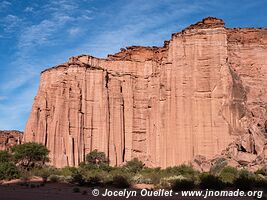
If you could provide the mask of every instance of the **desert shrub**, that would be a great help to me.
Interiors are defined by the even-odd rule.
[[[258,175],[258,173],[255,177],[255,181],[254,186],[257,188],[262,188],[266,190],[267,190],[267,181],[266,177],[265,177],[261,174]]]
[[[109,172],[114,169],[112,168],[114,167],[109,166],[108,163],[100,163],[96,165],[97,164],[88,163],[84,163],[80,165],[79,164],[79,168],[82,170],[87,170],[87,171],[91,170],[95,170],[98,169]]]
[[[75,187],[71,190],[75,193],[79,193],[80,192],[80,188],[76,187]]]
[[[264,167],[260,169],[259,169],[254,173],[256,174],[260,174],[264,176],[267,176],[267,166],[265,167]]]
[[[4,150],[2,151],[0,151],[0,163],[10,162],[9,161],[11,160],[11,156],[8,151]]]
[[[74,171],[71,175],[71,179],[72,181],[70,182],[80,185],[84,185],[85,183],[85,179],[82,174],[79,170]]]
[[[221,171],[219,176],[220,180],[228,186],[231,186],[234,182],[238,176],[238,170],[235,168],[229,166],[227,167],[226,167]]]
[[[66,177],[69,176],[70,176],[75,172],[77,171],[77,168],[73,167],[63,167],[65,168],[61,168],[59,171],[59,174]]]
[[[132,180],[134,183],[143,184],[158,184],[160,181],[160,177],[158,176],[159,179],[157,180],[152,177],[155,174],[149,174],[145,175],[141,174],[135,174],[137,175],[133,176]]]
[[[49,171],[50,170],[43,169],[45,170],[40,171],[38,175],[42,178],[43,182],[47,182],[48,177],[51,175]]]
[[[203,173],[202,175],[201,173],[200,180],[200,188],[205,189],[214,189],[218,190],[223,188],[224,186],[224,184],[218,177],[208,173]]]
[[[4,180],[5,179],[9,180],[11,179],[18,178],[19,176],[19,172],[17,168],[13,163],[5,162],[4,163],[0,163],[0,180]]]
[[[132,173],[136,173],[142,170],[144,166],[144,164],[141,160],[140,162],[137,158],[135,158],[131,160],[126,163],[123,167],[128,171]]]
[[[142,170],[137,174],[136,173],[135,180],[133,180],[137,183],[141,183],[152,184],[156,185],[159,184],[162,177],[162,170],[159,168],[145,168]]]
[[[60,176],[52,174],[52,175],[49,176],[48,179],[50,182],[55,183],[61,182],[60,181]]]
[[[90,164],[98,166],[102,164],[108,164],[108,160],[104,152],[98,152],[97,150],[93,150],[93,151],[86,155],[86,161],[89,165]]]
[[[36,168],[31,170],[31,171],[33,174],[33,175],[41,177],[43,180],[43,182],[46,182],[49,176],[54,175],[55,175],[59,174],[59,170],[53,167],[43,166],[45,167],[40,168]]]
[[[174,191],[189,190],[194,189],[195,185],[193,180],[187,179],[178,179],[174,181],[171,185],[171,189]]]
[[[88,168],[79,168],[77,169],[84,179],[85,180],[85,184],[88,185],[95,186],[93,185],[106,184],[112,182],[112,177],[118,174],[123,175],[126,173],[121,173],[121,171],[114,170],[108,171],[104,170],[100,168],[86,169]],[[100,179],[98,182],[95,180]]]
[[[210,170],[210,173],[214,175],[216,175],[220,174],[221,171],[226,167],[228,163],[227,162],[224,158],[220,158],[216,160]]]
[[[133,176],[135,175],[133,174],[128,171],[123,167],[114,167],[110,172],[106,172],[107,174],[111,176],[111,180],[114,176],[122,176],[126,177]]]
[[[179,180],[177,181],[181,180],[185,180],[187,178],[182,175],[173,175],[175,176],[163,177],[160,179],[160,183],[159,186],[162,188],[171,189],[172,184],[176,181]]]
[[[241,170],[239,173],[238,177],[235,179],[234,184],[235,187],[241,190],[248,190],[252,189],[255,183],[255,177],[251,173],[246,170]]]
[[[169,167],[162,171],[163,175],[163,176],[167,177],[169,176],[182,175],[187,178],[190,179],[194,179],[194,177],[198,175],[199,172],[195,171],[197,170],[194,170],[192,166],[186,165],[183,164],[183,165],[171,167]]]
[[[13,152],[13,157],[16,163],[20,165],[21,167],[26,169],[28,170],[38,166],[42,166],[47,162],[49,161],[49,156],[48,158],[49,151],[44,145],[32,142],[28,142],[30,143],[19,144],[21,145],[16,145],[11,148],[12,154]]]
[[[119,175],[115,175],[117,176],[114,176],[112,182],[114,187],[119,188],[128,188],[130,185],[130,183],[127,177]]]
[[[99,169],[101,169],[101,170],[109,172],[113,170],[113,167],[109,166],[107,163],[103,163],[99,165]]]
[[[21,169],[19,170],[20,174],[20,179],[24,182],[25,182],[29,181],[32,176],[33,176],[31,171],[23,170],[25,169]]]

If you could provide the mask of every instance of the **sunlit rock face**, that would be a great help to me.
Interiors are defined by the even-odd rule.
[[[165,42],[163,47],[145,47],[137,46],[129,47],[114,55],[110,55],[105,59],[100,59],[85,55],[70,58],[68,62],[46,70],[41,73],[40,86],[31,111],[25,130],[24,141],[33,141],[45,144],[50,151],[51,163],[57,167],[70,166],[76,166],[85,159],[85,155],[95,149],[105,152],[112,165],[120,165],[136,157],[151,167],[166,167],[190,162],[197,156],[201,155],[208,159],[221,155],[231,160],[238,160],[242,152],[250,159],[249,164],[260,157],[263,161],[267,159],[266,140],[267,120],[267,29],[228,29],[224,27],[224,22],[220,19],[209,17],[185,29],[181,32],[173,34],[171,40]]]
[[[8,150],[13,146],[19,144],[21,144],[23,133],[19,131],[13,130],[0,130],[0,151],[3,150]]]

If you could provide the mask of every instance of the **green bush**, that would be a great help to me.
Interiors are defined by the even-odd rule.
[[[195,171],[197,170],[194,170],[192,166],[190,166],[183,164],[183,165],[171,167],[168,167],[162,172],[165,177],[167,176],[182,175],[187,178],[193,179],[194,177],[198,175],[199,172]]]
[[[44,183],[45,182],[46,182],[49,176],[54,175],[55,175],[59,174],[59,170],[53,167],[48,166],[50,167],[48,167],[47,166],[40,168],[36,168],[31,170],[35,176],[38,176],[42,178]]]
[[[31,171],[23,170],[25,169],[20,169],[19,173],[20,171],[20,179],[24,182],[25,182],[29,181],[32,176],[33,176]]]
[[[239,175],[234,182],[234,186],[238,189],[243,190],[251,190],[253,187],[255,183],[255,179],[251,173],[245,170],[241,170],[239,173]]]
[[[139,172],[139,173],[134,176],[134,182],[139,183],[152,184],[156,185],[159,184],[162,177],[162,170],[159,168],[144,168],[144,169]]]
[[[264,176],[267,176],[267,166],[265,167],[264,167],[260,169],[259,169],[254,173],[256,174],[260,174]]]
[[[19,176],[19,172],[16,166],[12,163],[4,162],[5,163],[0,163],[0,180],[4,180],[5,179],[9,180],[11,179],[18,178]]]
[[[265,177],[260,174],[261,175],[257,175],[255,178],[255,181],[254,186],[257,188],[262,188],[266,190],[267,190],[267,181],[266,177]]]
[[[77,171],[77,168],[73,167],[63,167],[65,168],[61,168],[59,171],[59,174],[66,177],[69,176],[73,176],[71,175]]]
[[[224,184],[218,177],[211,174],[206,173],[202,173],[204,174],[201,174],[200,179],[200,188],[203,189],[212,189],[219,190],[223,188],[224,186]]]
[[[8,151],[4,150],[2,151],[0,151],[0,163],[10,162],[9,161],[11,160],[11,156]]]
[[[57,183],[60,182],[60,177],[57,175],[53,175],[55,174],[51,175],[48,177],[49,181],[53,183]]]
[[[187,179],[178,179],[174,181],[171,185],[171,189],[174,191],[189,190],[194,189],[195,185],[193,180]]]
[[[160,182],[159,186],[163,188],[170,189],[171,189],[172,186],[175,181],[178,181],[188,179],[182,175],[172,175],[174,176],[162,177],[160,180]]]
[[[108,163],[99,163],[98,165],[90,163],[84,163],[80,165],[79,168],[83,170],[87,170],[87,171],[99,169],[105,171],[109,172],[114,169],[112,168],[114,167],[109,166]]]
[[[71,176],[72,182],[82,186],[83,185],[85,184],[85,179],[79,170],[77,170],[73,172]]]
[[[114,187],[119,188],[128,188],[130,186],[130,182],[128,181],[127,177],[119,175],[115,175],[117,176],[114,176],[112,182]]]
[[[136,158],[132,159],[133,160],[127,162],[124,166],[124,168],[128,171],[132,173],[136,173],[142,170],[144,166],[144,164],[141,160],[140,162],[137,158]]]
[[[231,167],[227,166],[229,167],[226,167],[221,171],[219,176],[220,180],[228,186],[229,186],[233,185],[235,180],[237,179],[238,175],[238,170],[235,168]]]

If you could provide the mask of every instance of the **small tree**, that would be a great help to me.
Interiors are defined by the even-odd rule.
[[[13,146],[11,149],[15,162],[21,166],[22,167],[28,170],[37,166],[42,166],[47,162],[49,161],[49,156],[48,158],[49,151],[44,145],[32,142],[28,142],[30,143],[26,143],[19,145]]]
[[[97,150],[93,150],[93,151],[86,155],[86,160],[88,164],[91,164],[99,166],[99,165],[104,164],[108,164],[108,160],[104,152],[98,152]]]
[[[8,151],[4,150],[2,151],[0,151],[0,163],[2,163],[9,162],[11,158],[11,156]]]

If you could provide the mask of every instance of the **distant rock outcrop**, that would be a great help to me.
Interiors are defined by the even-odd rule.
[[[6,150],[13,146],[17,144],[20,144],[22,140],[23,132],[18,131],[14,130],[0,130],[0,150]]]
[[[166,167],[191,162],[200,169],[212,167],[214,159],[222,157],[231,164],[236,166],[243,165],[252,168],[256,168],[267,163],[267,127],[267,29],[255,28],[230,29],[224,27],[224,22],[218,18],[209,17],[173,35],[170,41],[166,41],[163,47],[149,47],[131,46],[114,55],[110,55],[105,59],[100,59],[85,55],[70,58],[68,62],[46,70],[42,72],[39,90],[34,102],[25,130],[24,141],[35,141],[45,144],[49,149],[52,164],[58,167],[69,166],[76,166],[85,159],[85,155],[92,150],[97,149],[106,153],[112,165],[120,165],[133,158],[137,157],[151,167]]]

